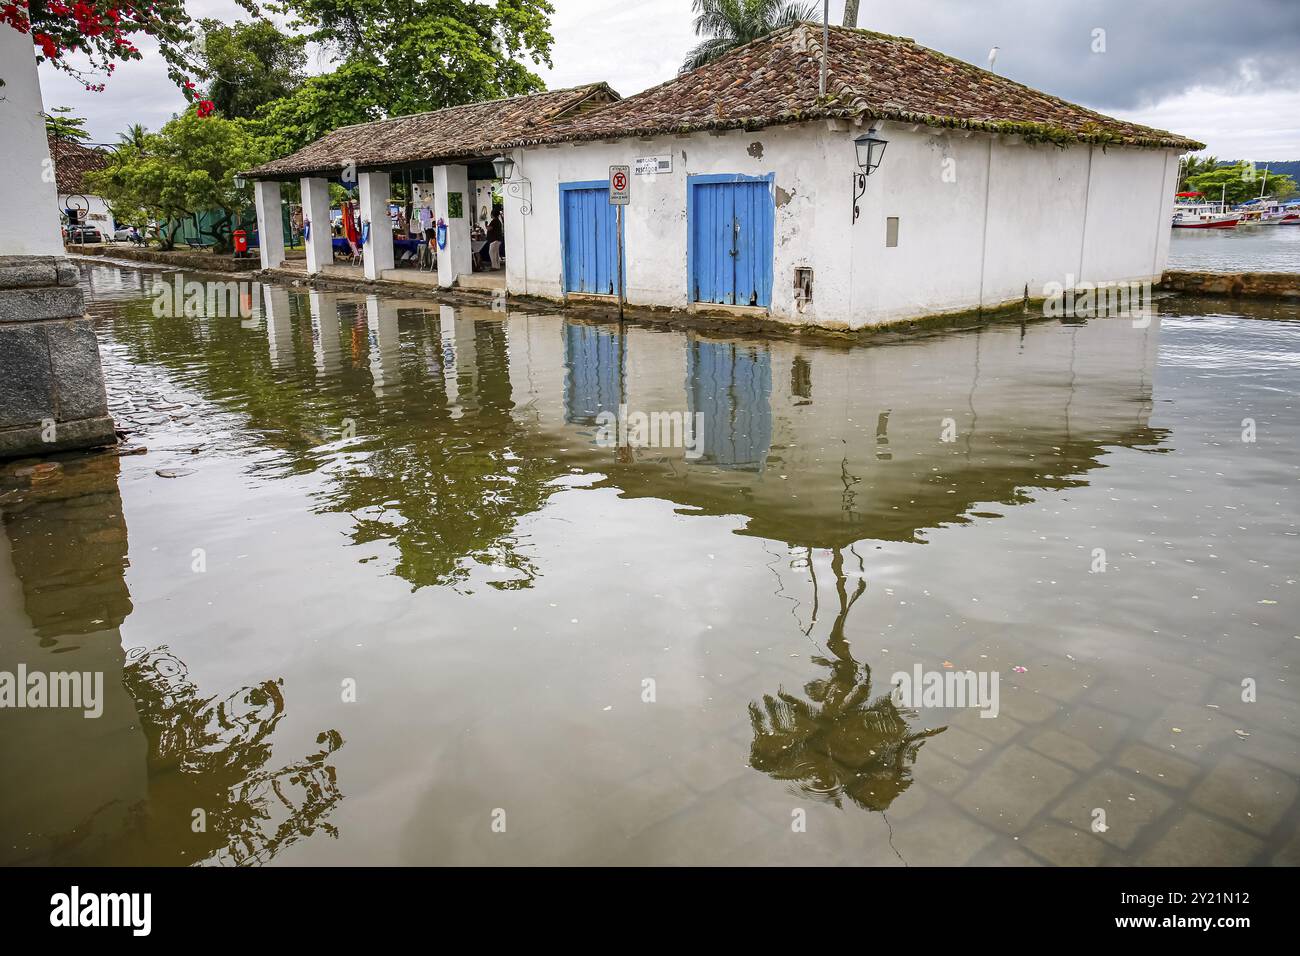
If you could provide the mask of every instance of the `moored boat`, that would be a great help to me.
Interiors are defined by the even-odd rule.
[[[1241,214],[1228,210],[1226,203],[1205,201],[1202,192],[1183,192],[1176,195],[1172,225],[1175,228],[1235,228],[1241,220]]]

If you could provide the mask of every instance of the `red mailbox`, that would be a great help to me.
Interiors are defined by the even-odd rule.
[[[235,257],[242,257],[246,255],[248,251],[248,240],[246,231],[242,229],[234,230],[233,237]]]

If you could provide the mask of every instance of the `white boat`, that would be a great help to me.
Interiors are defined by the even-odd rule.
[[[1176,228],[1235,228],[1241,220],[1241,215],[1229,209],[1225,202],[1206,201],[1200,192],[1185,192],[1176,194],[1172,226]]]

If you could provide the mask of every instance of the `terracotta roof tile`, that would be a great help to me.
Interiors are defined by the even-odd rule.
[[[909,39],[842,27],[831,27],[828,54],[828,97],[819,97],[821,25],[795,24],[732,51],[715,62],[593,112],[551,124],[530,135],[499,139],[493,149],[553,142],[736,128],[751,129],[806,120],[860,117],[1021,135],[1031,141],[1080,142],[1194,150],[1204,146],[1185,137],[1105,116],[917,44]]]
[[[254,179],[304,175],[310,173],[337,174],[349,161],[361,169],[481,155],[498,139],[538,135],[553,118],[618,99],[618,94],[602,82],[578,87],[480,102],[341,128],[287,157],[272,161],[247,172]]]
[[[57,189],[60,195],[75,195],[84,194],[86,189],[83,179],[85,173],[102,169],[108,162],[106,151],[86,147],[75,141],[49,136],[48,141],[49,151],[54,164]]]

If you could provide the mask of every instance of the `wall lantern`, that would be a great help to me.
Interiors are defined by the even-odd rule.
[[[513,159],[503,154],[497,156],[491,161],[497,178],[504,182],[510,179],[514,169],[514,163]]]
[[[520,199],[520,211],[522,215],[530,215],[532,210],[531,199],[531,183],[525,176],[512,180],[516,164],[512,158],[504,154],[500,154],[491,160],[495,174],[502,182],[505,195]]]
[[[242,190],[247,185],[245,178],[241,175],[236,175],[233,182],[236,189]]]
[[[858,201],[865,192],[867,176],[876,170],[880,164],[888,141],[880,137],[878,124],[854,140],[858,170],[854,174],[854,188],[852,222],[856,222],[860,214]]]

